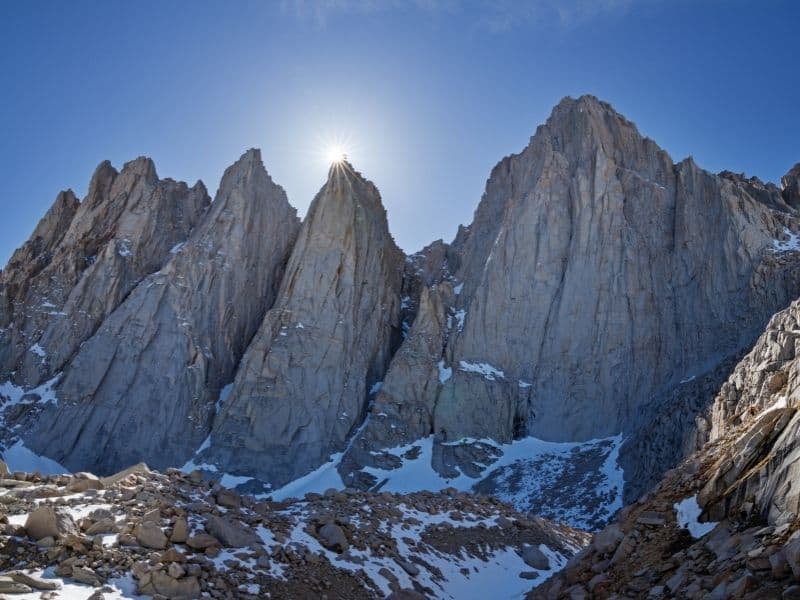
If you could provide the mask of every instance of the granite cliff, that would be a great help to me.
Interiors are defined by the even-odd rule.
[[[108,473],[142,460],[157,468],[186,465],[267,493],[324,468],[335,484],[377,490],[410,465],[446,483],[458,480],[471,489],[523,497],[527,508],[549,505],[517,484],[558,454],[570,477],[555,476],[546,494],[554,495],[588,470],[624,469],[626,501],[634,500],[720,428],[718,424],[752,404],[725,388],[726,404],[709,412],[716,393],[773,315],[800,295],[800,253],[796,165],[778,186],[728,172],[712,175],[689,158],[677,163],[607,103],[585,96],[561,101],[520,153],[502,159],[491,173],[471,224],[461,228],[451,245],[440,241],[406,257],[393,241],[378,189],[346,162],[336,163],[301,224],[282,189],[267,174],[257,150],[250,150],[225,172],[213,203],[201,183],[192,186],[158,178],[151,160],[139,158],[117,171],[106,162],[99,166],[83,201],[64,191],[0,276],[0,384],[2,445],[23,447],[72,469]],[[499,461],[514,444],[535,438],[550,450],[535,460]],[[617,486],[605,485],[603,509],[578,522],[596,527],[623,503]],[[583,444],[572,462],[559,448],[565,442]]]

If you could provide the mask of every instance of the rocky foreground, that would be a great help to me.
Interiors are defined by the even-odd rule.
[[[199,471],[188,475],[174,469],[163,475],[141,464],[104,479],[85,473],[47,477],[32,473],[9,473],[0,461],[0,593],[19,598],[200,598],[449,598],[508,597],[521,595],[562,567],[573,553],[588,542],[587,534],[516,512],[493,498],[447,490],[440,493],[423,492],[405,495],[334,490],[280,502],[260,501],[204,480]]]

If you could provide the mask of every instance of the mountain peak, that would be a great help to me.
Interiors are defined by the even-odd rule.
[[[158,178],[154,162],[150,157],[140,156],[135,159],[124,164],[120,174],[128,174],[137,175],[143,177],[147,180],[155,182]]]
[[[264,189],[276,186],[266,169],[262,161],[260,149],[250,148],[240,156],[240,158],[225,170],[221,179],[217,197],[228,196],[233,189],[246,185],[253,185],[260,189]]]
[[[610,103],[603,101],[592,95],[582,95],[577,98],[565,97],[556,105],[545,125],[550,129],[566,135],[570,134],[574,137],[601,133],[603,130],[616,129],[627,129],[631,133],[640,136],[635,124],[616,111]]]
[[[339,180],[357,180],[361,183],[366,183],[374,185],[365,178],[362,173],[356,170],[351,162],[347,159],[342,159],[342,160],[334,162],[331,165],[328,172],[328,183]]]

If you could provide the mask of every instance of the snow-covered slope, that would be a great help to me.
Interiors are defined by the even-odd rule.
[[[609,438],[579,443],[558,443],[526,438],[507,444],[499,444],[491,440],[464,440],[448,443],[446,447],[465,449],[481,453],[473,464],[475,472],[468,474],[456,468],[457,475],[453,477],[442,476],[433,466],[436,457],[432,436],[409,444],[383,451],[397,458],[397,468],[364,467],[363,471],[375,477],[378,482],[371,490],[398,493],[452,489],[493,495],[524,512],[528,512],[581,529],[590,530],[601,528],[622,506],[623,472],[618,463],[619,449],[623,442],[622,435]],[[275,490],[254,479],[221,472],[215,465],[191,461],[182,467],[187,473],[196,468],[224,484],[254,493],[259,497],[279,500],[302,497],[308,493],[321,493],[329,489],[342,489],[346,487],[338,471],[343,453],[337,453],[318,469]]]
[[[192,597],[275,598],[384,598],[395,592],[414,590],[425,597],[457,600],[493,597],[499,600],[522,598],[534,584],[554,575],[587,540],[588,535],[520,513],[495,500],[453,490],[404,494],[328,490],[325,494],[308,493],[301,499],[277,502],[259,501],[204,481],[197,472],[188,476],[175,470],[164,476],[141,465],[109,478],[96,479],[89,475],[43,477],[23,473],[12,480],[0,478],[0,502],[8,512],[8,523],[0,528],[0,571],[21,570],[30,589],[22,598],[38,598],[37,586],[61,586],[58,597],[87,600],[100,585],[108,585],[108,598],[138,598],[137,594]]]

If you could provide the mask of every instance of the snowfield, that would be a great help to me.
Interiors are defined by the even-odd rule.
[[[501,454],[498,459],[485,466],[477,478],[462,473],[454,478],[444,478],[431,465],[433,454],[433,437],[428,437],[404,446],[384,451],[400,458],[403,465],[396,469],[380,469],[368,466],[362,470],[378,479],[380,491],[407,493],[425,490],[438,491],[451,487],[461,491],[476,491],[493,494],[521,511],[526,511],[582,529],[600,529],[622,506],[624,472],[618,463],[619,451],[624,438],[618,436],[579,443],[548,442],[530,437],[503,445],[490,440],[465,440],[447,443],[446,446],[483,445]],[[309,492],[321,493],[330,488],[343,489],[344,485],[337,469],[342,456],[338,454],[316,470],[276,490],[264,495],[279,500],[294,497],[302,497]],[[418,455],[414,459],[403,456],[418,448]]]

